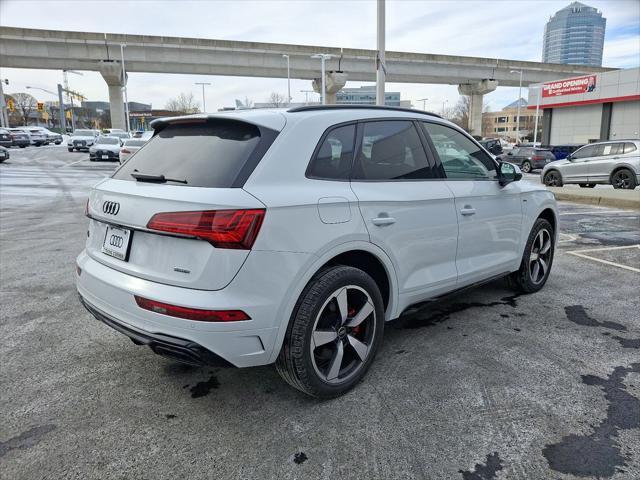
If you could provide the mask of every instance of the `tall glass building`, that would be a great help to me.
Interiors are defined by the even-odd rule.
[[[555,13],[546,24],[544,34],[542,62],[598,66],[602,66],[602,59],[606,20],[596,8],[590,7],[579,2],[574,2]]]

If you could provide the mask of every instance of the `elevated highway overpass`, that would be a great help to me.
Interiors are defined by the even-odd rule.
[[[309,57],[317,52],[337,55],[327,63],[328,70],[342,70],[353,81],[375,81],[376,50],[207,39],[31,29],[0,26],[0,66],[15,68],[87,70],[101,72],[109,87],[113,128],[125,125],[121,107],[123,101],[120,87],[127,81],[120,75],[120,44],[126,44],[125,54],[126,70],[132,72],[169,73],[287,78],[287,69],[282,54],[290,55],[291,78],[314,80],[320,77],[320,61]],[[386,51],[386,78],[388,82],[461,85],[460,92],[471,96],[477,112],[471,112],[472,123],[481,115],[482,95],[500,86],[518,86],[519,78],[511,70],[522,70],[524,85],[609,70],[605,68],[488,58]],[[472,130],[479,130],[479,124],[472,126]]]

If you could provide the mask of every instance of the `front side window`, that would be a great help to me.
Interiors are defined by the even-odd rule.
[[[451,179],[497,179],[497,173],[495,163],[485,152],[466,136],[457,130],[447,126],[433,123],[422,122],[423,129],[433,142],[447,177]]]
[[[573,154],[573,158],[575,159],[579,159],[591,157],[596,156],[596,150],[597,146],[595,145],[590,145],[582,148],[578,150]]]
[[[352,178],[364,180],[406,180],[429,179],[434,177],[433,172],[428,160],[418,133],[412,121],[370,121],[362,124],[362,140],[356,153]]]
[[[346,125],[335,128],[328,133],[316,153],[309,166],[307,173],[309,177],[315,178],[336,180],[337,179],[348,180],[352,162],[355,137],[355,125]]]

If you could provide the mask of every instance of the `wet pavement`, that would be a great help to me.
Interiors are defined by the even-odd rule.
[[[352,478],[375,479],[640,479],[640,303],[640,217],[638,212],[561,203],[561,235],[549,283],[535,295],[516,295],[498,281],[440,303],[428,305],[386,326],[384,344],[365,380],[346,396],[323,403],[303,396],[280,380],[273,368],[232,369],[194,368],[160,358],[92,318],[78,303],[73,282],[74,259],[86,239],[85,198],[90,186],[111,173],[117,164],[88,161],[88,153],[68,153],[64,147],[30,147],[23,150],[11,149],[12,159],[0,165],[0,382],[1,386],[0,458],[2,478],[20,479],[197,478],[236,479]]]

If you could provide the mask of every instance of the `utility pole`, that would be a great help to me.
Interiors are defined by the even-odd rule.
[[[385,54],[385,0],[377,0],[377,47],[376,70],[376,105],[385,105],[385,81],[386,77]]]
[[[309,93],[315,93],[314,90],[300,90],[301,93],[305,93],[305,105],[308,105],[309,101]]]
[[[427,98],[424,98],[416,100],[418,101],[422,101],[423,103],[423,111],[426,111],[426,101],[429,99]]]
[[[205,90],[205,86],[210,86],[211,84],[212,83],[202,82],[195,82],[196,85],[201,85],[202,87],[202,93],[203,109],[203,113],[206,113],[206,109]]]
[[[287,64],[287,93],[288,91],[287,100],[287,104],[291,104],[291,99],[290,78],[290,59],[289,55],[285,54],[284,53],[281,57],[286,58]]]
[[[522,81],[522,77],[523,73],[522,70],[511,70],[510,73],[519,73],[520,78],[519,79],[519,87],[518,102],[517,109],[516,132],[516,144],[520,144],[520,128],[519,130],[520,122],[520,115],[521,99]]]

